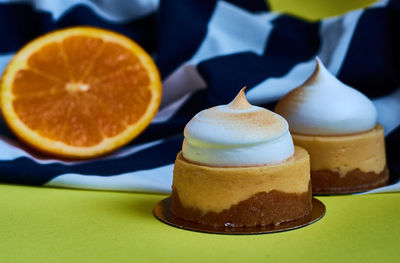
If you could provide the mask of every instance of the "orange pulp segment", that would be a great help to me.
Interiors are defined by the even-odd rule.
[[[52,32],[30,42],[17,53],[7,67],[2,77],[0,103],[3,116],[10,129],[21,139],[38,150],[54,155],[72,158],[87,158],[105,154],[127,143],[142,132],[147,127],[158,110],[161,97],[161,82],[158,70],[152,59],[138,44],[124,36],[110,31],[88,27],[77,27]]]

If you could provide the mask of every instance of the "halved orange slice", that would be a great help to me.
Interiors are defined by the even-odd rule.
[[[13,132],[22,140],[37,149],[53,155],[74,158],[87,158],[105,154],[127,143],[144,130],[151,121],[158,109],[161,98],[161,82],[158,70],[151,57],[137,44],[125,36],[106,30],[88,27],[77,27],[52,32],[30,42],[17,53],[7,67],[2,77],[0,105],[5,121]]]

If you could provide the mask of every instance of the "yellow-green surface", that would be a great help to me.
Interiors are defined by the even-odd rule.
[[[400,254],[398,247],[400,235],[400,194],[382,194],[363,196],[318,197],[327,206],[327,213],[323,219],[312,225],[296,230],[281,233],[247,236],[234,236],[205,234],[182,230],[163,224],[153,217],[152,209],[155,204],[166,196],[157,195],[87,191],[0,185],[0,262],[195,262],[378,262],[399,262]]]
[[[305,18],[311,20],[315,20],[327,17],[338,15],[342,13],[347,10],[355,9],[367,6],[377,1],[375,0],[268,0],[269,5],[272,10],[290,14]]]

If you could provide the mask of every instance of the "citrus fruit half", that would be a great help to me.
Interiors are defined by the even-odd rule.
[[[8,126],[19,138],[38,150],[54,155],[73,158],[88,158],[105,154],[127,143],[144,130],[151,121],[158,109],[161,98],[161,82],[158,70],[151,57],[137,43],[122,35],[106,30],[89,27],[77,27],[52,32],[35,39],[19,50],[8,65],[1,79],[0,105],[3,116]]]

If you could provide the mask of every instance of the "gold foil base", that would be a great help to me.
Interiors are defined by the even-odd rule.
[[[200,224],[184,220],[172,214],[170,210],[171,198],[170,196],[155,205],[153,212],[154,216],[162,222],[177,228],[199,232],[218,234],[241,235],[263,234],[294,230],[311,224],[316,222],[324,216],[326,211],[325,205],[322,202],[315,198],[312,199],[312,203],[313,209],[309,215],[300,219],[276,225],[272,225],[255,227],[214,227]]]

